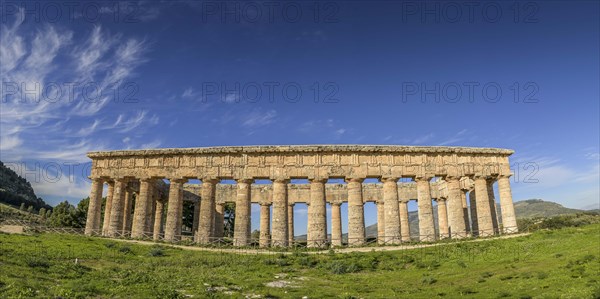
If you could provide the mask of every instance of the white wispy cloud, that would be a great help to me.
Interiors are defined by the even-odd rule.
[[[273,109],[265,111],[263,111],[260,109],[255,109],[246,117],[242,123],[242,126],[252,128],[269,125],[275,121],[277,116],[277,112]]]

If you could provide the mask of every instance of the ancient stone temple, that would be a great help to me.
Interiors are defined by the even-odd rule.
[[[338,246],[344,244],[359,246],[365,243],[364,203],[376,202],[378,226],[378,244],[394,244],[414,240],[433,241],[439,238],[460,238],[518,232],[511,193],[509,159],[513,150],[490,148],[347,145],[305,145],[299,146],[252,146],[110,151],[87,153],[92,160],[90,200],[85,234],[115,237],[152,238],[156,240],[177,241],[182,238],[182,220],[184,201],[194,205],[192,234],[195,242],[205,244],[222,239],[224,230],[224,203],[235,203],[234,246],[245,246],[255,241],[261,246],[289,246],[293,240],[294,203],[306,203],[308,208],[307,247]],[[260,205],[260,240],[251,240],[251,207],[252,203]],[[417,201],[418,219],[418,236],[410,235],[408,204],[411,200]],[[347,238],[342,239],[341,208],[347,206],[348,230]],[[104,218],[101,220],[103,189],[107,189]],[[343,179],[345,184],[329,184],[328,179]],[[305,179],[307,184],[291,184],[291,179]],[[377,179],[379,183],[364,183],[364,179]],[[437,205],[437,221],[434,221],[434,200]],[[234,180],[236,184],[222,184],[221,180]],[[499,195],[500,210],[497,210],[495,194]],[[187,184],[190,179],[199,180],[201,184]],[[269,180],[270,184],[257,184],[256,180]],[[327,205],[331,207],[331,219],[327,219]],[[326,230],[331,220],[331,232]],[[493,192],[496,181],[498,190]]]

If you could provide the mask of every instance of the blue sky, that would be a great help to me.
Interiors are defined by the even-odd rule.
[[[83,179],[88,161],[84,153],[93,150],[271,144],[384,144],[474,146],[511,148],[517,152],[510,158],[514,166],[513,199],[543,198],[574,208],[597,208],[600,200],[599,187],[599,5],[596,1],[485,2],[473,7],[467,2],[358,1],[330,2],[289,1],[273,6],[271,2],[170,2],[148,1],[120,3],[93,1],[72,6],[67,2],[15,2],[1,0],[0,73],[3,82],[0,112],[0,160],[18,168],[31,182],[37,194],[53,205],[66,199],[73,203],[88,195],[90,183]],[[297,233],[304,231],[306,207],[298,207]],[[367,223],[375,222],[375,208],[366,206]],[[258,207],[253,207],[253,220],[257,218]]]

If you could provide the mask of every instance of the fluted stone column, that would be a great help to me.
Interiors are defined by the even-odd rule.
[[[126,236],[130,236],[132,225],[132,213],[133,207],[134,193],[133,191],[126,188],[124,205],[122,230],[124,235]]]
[[[234,246],[246,246],[250,243],[251,227],[251,185],[254,180],[246,179],[237,180],[237,191],[235,216],[234,239]]]
[[[399,207],[398,186],[397,184],[398,178],[383,178],[383,193],[385,217],[385,244],[399,244],[401,240],[401,233],[400,222]]]
[[[493,178],[489,178],[486,180],[490,209],[492,222],[494,235],[499,233],[499,223],[498,219],[497,206],[495,198],[493,185],[495,181]]]
[[[213,216],[215,209],[216,204],[215,199],[216,184],[220,181],[213,178],[202,178],[201,193],[201,201],[199,219],[199,224],[198,229],[196,233],[197,240],[196,241],[201,244],[208,244],[211,240],[211,235],[213,228]],[[236,213],[236,223],[238,218]],[[239,215],[243,217],[243,215]]]
[[[93,235],[98,233],[100,228],[100,218],[102,202],[103,180],[98,178],[92,179],[92,184],[90,193],[88,211],[87,215],[85,231],[85,235]]]
[[[110,219],[110,223],[108,231],[108,236],[113,237],[117,237],[121,236],[122,232],[123,224],[123,215],[125,196],[125,188],[127,183],[125,179],[116,179],[114,184],[114,188],[111,208]]]
[[[431,201],[432,199],[430,189],[430,181],[431,177],[416,177],[415,179],[417,187],[418,207],[419,228],[420,240],[423,241],[432,241],[436,240],[436,236],[434,227],[434,223],[432,205]]]
[[[272,246],[277,247],[287,247],[289,243],[288,242],[289,233],[288,232],[288,198],[287,187],[288,179],[274,179],[272,189],[273,197],[273,203],[272,236]]]
[[[469,192],[469,201],[471,216],[471,220],[472,232],[473,236],[478,236],[479,234],[478,222],[477,213],[477,209],[476,194],[474,189]]]
[[[167,210],[167,217],[165,225],[164,240],[167,241],[176,241],[180,240],[181,234],[181,222],[183,206],[183,183],[187,180],[181,179],[171,179],[169,190],[169,194]]]
[[[331,219],[332,223],[332,231],[331,235],[332,241],[332,246],[342,246],[342,235],[341,212],[341,203],[331,203],[332,213]]]
[[[153,228],[153,240],[160,240],[161,236],[163,232],[163,219],[164,207],[164,203],[161,199],[155,201],[155,210]]]
[[[461,202],[463,209],[463,214],[466,232],[467,236],[471,233],[471,229],[469,217],[469,213],[467,203],[466,193],[469,191],[465,189],[461,189]]]
[[[102,235],[104,236],[108,236],[108,233],[110,225],[111,218],[112,206],[114,191],[114,181],[108,181],[107,196],[105,207],[103,223],[102,228]]]
[[[215,205],[215,210],[214,233],[214,237],[221,238],[223,238],[224,234],[224,203],[219,203]]]
[[[502,175],[498,177],[498,185],[502,217],[502,224],[504,233],[514,233],[518,232],[518,230],[514,208],[509,178],[510,176],[506,175]]]
[[[270,241],[270,204],[266,203],[261,203],[260,206],[261,207],[260,212],[260,225],[259,246],[262,247],[269,247]]]
[[[288,203],[288,207],[287,211],[288,215],[287,219],[288,227],[288,242],[289,246],[293,246],[294,244],[294,208],[295,204],[291,203],[292,204]]]
[[[362,194],[362,185],[363,179],[357,178],[352,178],[347,180],[348,206],[348,217],[349,221],[348,228],[348,244],[351,246],[359,246],[365,244],[365,235],[364,212],[364,206]]]
[[[407,242],[411,241],[410,236],[410,226],[409,222],[408,205],[408,200],[402,200],[399,204],[399,209],[401,225],[401,238],[402,242]]]
[[[200,220],[199,222],[200,210],[201,202],[200,198],[198,201],[194,202],[193,220],[192,227],[192,232],[196,233],[198,230]]]
[[[153,235],[154,222],[155,218],[156,202],[156,198],[159,197],[159,192],[155,189],[155,185],[153,181],[150,187],[148,195],[149,201],[147,208],[148,210],[146,219],[145,223],[144,234],[145,237],[149,237]]]
[[[308,206],[308,220],[307,243],[307,247],[322,247],[326,246],[327,236],[326,202],[325,191],[325,187],[326,179],[312,179],[310,182],[310,202]]]
[[[384,202],[382,201],[378,201],[374,203],[376,203],[377,213],[377,240],[379,245],[385,244],[385,224],[386,226],[385,217],[385,213]]]
[[[435,201],[437,201],[438,223],[439,231],[439,235],[441,239],[450,237],[449,236],[448,216],[447,209],[447,200],[444,198],[439,198]]]
[[[479,236],[488,236],[493,234],[493,225],[492,218],[489,201],[486,178],[482,176],[477,176],[474,178],[476,197],[477,220],[478,226]]]
[[[460,183],[458,177],[451,177],[449,176],[445,178],[448,191],[448,196],[447,201],[449,236],[452,238],[458,238],[456,239],[464,238],[467,236],[465,224],[465,220],[463,211],[462,196],[462,192],[460,188]],[[442,235],[442,232],[439,233]]]
[[[152,184],[151,186],[152,181],[149,179],[140,179],[140,191],[137,197],[135,202],[134,217],[131,234],[131,238],[140,238],[144,236],[147,220],[149,217],[150,219],[148,212],[151,210],[148,208],[152,203],[151,193]]]

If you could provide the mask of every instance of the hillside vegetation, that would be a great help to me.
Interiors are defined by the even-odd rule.
[[[600,223],[556,230],[539,230],[530,235],[515,238],[441,244],[431,247],[401,251],[310,254],[305,253],[239,254],[185,250],[161,245],[152,246],[80,236],[48,234],[34,235],[0,235],[0,297],[127,298],[300,298],[304,296],[311,298],[460,298],[600,298],[600,256],[599,247]]]
[[[42,208],[47,209],[51,209],[52,207],[45,203],[43,199],[37,197],[30,183],[26,179],[21,177],[11,169],[7,167],[4,163],[0,162],[0,202],[17,207],[24,203],[27,207],[32,206],[37,211]]]

